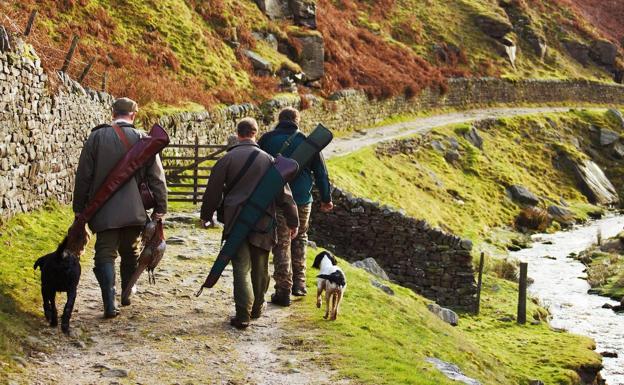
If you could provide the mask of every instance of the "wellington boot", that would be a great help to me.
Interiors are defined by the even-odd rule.
[[[97,265],[92,269],[100,286],[104,308],[104,318],[115,318],[119,313],[116,305],[115,294],[115,269],[113,263],[106,263]]]
[[[131,289],[133,290],[126,291],[126,287],[129,281],[136,270],[136,264],[124,264],[122,263],[120,267],[121,283],[122,292],[127,294],[125,297],[122,293],[121,302],[121,306],[127,306],[131,305],[131,301],[130,296],[136,293],[136,285]]]

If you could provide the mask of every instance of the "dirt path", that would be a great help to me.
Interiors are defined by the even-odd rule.
[[[220,234],[217,230],[205,231],[188,224],[177,224],[166,232],[170,239],[166,256],[156,272],[156,286],[148,285],[146,276],[141,276],[138,295],[133,296],[133,305],[122,309],[122,315],[112,320],[103,320],[99,288],[91,270],[91,259],[85,261],[76,309],[72,322],[72,337],[64,337],[58,329],[51,329],[43,325],[37,333],[27,338],[38,348],[25,362],[25,377],[12,377],[10,384],[260,384],[274,385],[307,384],[328,384],[334,376],[331,370],[319,364],[320,353],[308,348],[314,345],[304,340],[314,338],[310,333],[289,329],[287,323],[289,315],[296,310],[296,306],[285,309],[269,305],[264,316],[245,331],[241,332],[230,327],[228,321],[233,312],[231,264],[215,288],[205,292],[199,299],[193,296],[203,280],[212,260],[217,253]],[[188,216],[177,216],[185,221]]]
[[[491,118],[511,117],[515,116],[568,111],[572,107],[541,107],[537,108],[523,107],[517,108],[496,108],[472,110],[438,115],[415,119],[411,121],[393,124],[374,129],[360,131],[350,137],[335,139],[324,151],[325,158],[330,158],[336,156],[344,155],[370,145],[408,135],[428,132],[433,128],[476,120],[481,120]]]

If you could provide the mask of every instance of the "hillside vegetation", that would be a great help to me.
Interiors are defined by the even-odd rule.
[[[282,90],[293,91],[293,87],[279,88],[282,77],[297,82],[300,94],[314,91],[326,96],[339,89],[350,87],[364,90],[374,98],[402,94],[415,95],[424,87],[443,87],[446,78],[460,76],[493,76],[519,78],[584,78],[608,81],[621,78],[622,28],[617,24],[623,8],[616,1],[566,0],[452,0],[448,1],[394,0],[372,1],[336,0],[301,0],[280,2],[316,9],[315,26],[288,17],[269,19],[253,1],[213,0],[25,0],[0,3],[1,23],[11,31],[21,33],[31,10],[39,11],[33,33],[26,41],[33,45],[48,69],[59,69],[73,34],[81,38],[77,57],[69,72],[77,77],[88,60],[96,58],[95,67],[84,83],[99,89],[104,71],[108,73],[108,90],[114,94],[134,97],[143,105],[154,103],[184,107],[191,101],[207,107],[222,103],[262,100]],[[325,73],[320,79],[295,76],[308,59],[302,41],[308,38],[324,47],[324,62],[314,64]],[[253,51],[266,61],[261,69],[250,59],[247,50]],[[508,46],[517,46],[515,69],[511,64],[506,52]]]
[[[560,167],[562,155],[583,159],[592,159],[600,165],[621,195],[624,184],[624,167],[610,152],[599,145],[598,132],[602,129],[612,130],[622,135],[622,126],[604,111],[573,111],[568,113],[538,116],[509,118],[480,122],[475,125],[483,141],[481,150],[467,139],[467,134],[472,128],[471,124],[462,124],[434,130],[429,134],[361,150],[355,153],[329,161],[335,184],[358,196],[373,199],[405,210],[410,215],[428,220],[432,224],[468,238],[496,243],[492,233],[496,228],[513,228],[515,220],[523,206],[509,198],[507,187],[520,184],[540,198],[540,207],[545,208],[551,205],[565,206],[580,221],[587,219],[587,214],[600,209],[590,204],[567,169]]]

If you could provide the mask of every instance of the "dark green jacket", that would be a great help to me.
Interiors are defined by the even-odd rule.
[[[293,194],[294,199],[297,205],[303,205],[313,202],[312,191],[314,183],[319,190],[322,203],[327,203],[331,201],[330,186],[327,169],[322,155],[320,152],[308,166],[304,168],[296,179],[289,183]],[[273,130],[263,135],[258,142],[260,148],[275,157],[282,148],[285,141],[298,131],[298,127],[295,123],[287,122],[280,122]],[[297,146],[307,138],[303,133],[299,132],[291,141],[291,145],[288,150],[284,151],[283,156],[289,157]]]

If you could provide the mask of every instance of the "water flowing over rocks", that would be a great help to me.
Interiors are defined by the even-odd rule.
[[[599,366],[588,366],[581,369],[579,374],[585,384],[600,384],[600,375],[604,377],[609,385],[624,383],[623,364],[624,331],[621,327],[623,316],[603,307],[606,301],[612,308],[619,303],[607,298],[589,294],[590,285],[585,278],[585,265],[569,257],[580,253],[595,243],[598,228],[605,239],[615,236],[619,233],[624,225],[624,216],[614,216],[565,231],[549,234],[538,234],[533,236],[534,240],[541,240],[533,243],[531,247],[510,254],[513,257],[529,263],[528,275],[535,280],[529,287],[530,292],[548,309],[552,317],[550,323],[552,327],[591,337],[596,341],[598,351],[606,351],[619,353],[618,357],[604,357],[603,362],[604,370]],[[546,254],[553,258],[542,258]]]

